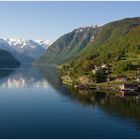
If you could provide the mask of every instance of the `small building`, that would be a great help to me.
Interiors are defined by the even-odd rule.
[[[92,72],[94,74],[95,74],[100,70],[96,69],[93,69]]]
[[[110,77],[107,77],[106,80],[108,82],[112,81],[111,80]]]
[[[139,84],[140,82],[140,76],[139,77],[138,76],[136,80]]]
[[[102,63],[101,68],[108,68],[110,66],[107,64],[103,64]]]
[[[120,90],[123,91],[138,91],[139,89],[139,88],[138,84],[134,83],[122,83],[124,84],[120,85]]]
[[[124,75],[119,75],[116,77],[116,81],[119,82],[125,82],[129,79]]]
[[[92,73],[95,74],[102,68],[95,66],[95,69],[92,70]]]
[[[99,66],[94,65],[96,66],[95,67],[92,71],[93,74],[95,74],[100,70],[108,70],[109,66],[109,64],[103,64]]]

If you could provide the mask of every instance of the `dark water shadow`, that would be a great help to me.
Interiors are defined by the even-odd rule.
[[[5,69],[1,68],[0,71],[0,79],[4,78],[8,76],[14,72],[16,70],[14,69]]]

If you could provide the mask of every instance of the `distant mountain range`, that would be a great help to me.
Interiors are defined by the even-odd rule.
[[[32,63],[34,59],[36,59],[40,57],[44,54],[45,54],[46,51],[52,42],[47,40],[32,40],[30,39],[28,40],[20,38],[21,39],[0,39],[0,49],[10,52],[18,61],[20,61],[21,64]]]
[[[102,26],[87,26],[76,29],[71,32],[64,35],[59,38],[53,43],[49,41],[45,40],[45,41],[41,40],[11,39],[0,39],[0,49],[10,52],[21,64],[28,63],[32,63],[35,59],[37,64],[43,64],[47,63],[58,64],[69,64],[70,68],[79,73],[89,72],[93,69],[95,65],[100,65],[104,63],[108,63],[112,64],[112,68],[118,72],[124,70],[120,70],[121,66],[123,67],[128,64],[134,67],[139,67],[140,39],[140,20],[139,16],[134,18],[128,18],[108,23]],[[113,64],[114,60],[120,60],[114,63]]]

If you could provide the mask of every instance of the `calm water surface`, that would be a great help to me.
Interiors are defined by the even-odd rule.
[[[35,68],[31,67],[29,68],[20,68],[13,70],[8,69],[0,70],[0,138],[140,138],[140,101],[139,96],[133,97],[118,97],[104,93],[96,93],[92,91],[83,91],[75,92],[61,85],[59,82],[56,71],[50,68],[47,68],[40,71]]]

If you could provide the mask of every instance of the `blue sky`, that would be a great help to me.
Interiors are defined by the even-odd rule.
[[[18,38],[20,37],[34,39],[47,39],[55,41],[57,38],[66,33],[72,31],[72,30],[81,26],[90,25],[102,25],[108,22],[128,17],[135,17],[140,16],[140,2],[94,2],[96,1],[90,2],[67,2],[69,1],[63,2],[54,2],[56,1],[48,2],[31,2],[25,1],[27,2],[0,2],[0,37],[3,38]]]

